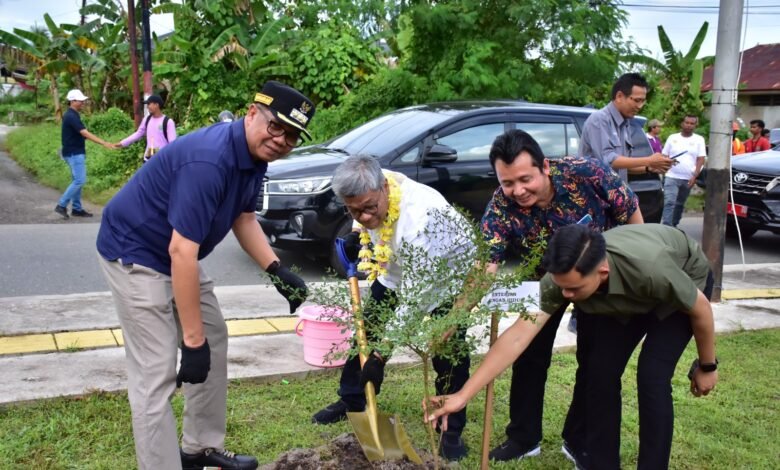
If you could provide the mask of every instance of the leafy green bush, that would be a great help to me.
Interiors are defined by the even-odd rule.
[[[111,107],[104,113],[100,113],[89,116],[82,115],[82,119],[85,125],[90,132],[101,137],[106,134],[126,133],[131,132],[135,126],[133,120],[123,111],[117,108]]]
[[[367,80],[380,67],[376,56],[379,51],[367,41],[361,38],[357,30],[349,25],[330,22],[319,28],[312,37],[301,42],[291,54],[293,58],[294,75],[301,90],[319,106],[329,106],[337,103],[345,93],[349,93]]]
[[[42,104],[36,104],[35,95],[28,90],[24,90],[18,95],[14,96],[0,95],[0,123],[11,125],[42,122],[48,119],[53,119],[53,115],[49,106]]]
[[[341,104],[327,109],[318,109],[312,122],[311,131],[316,141],[323,141],[340,134],[386,112],[431,100],[428,79],[399,68],[395,69],[383,69],[372,79],[344,97]]]

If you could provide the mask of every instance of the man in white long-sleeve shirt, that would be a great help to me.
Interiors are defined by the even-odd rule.
[[[405,321],[404,293],[425,291],[422,301],[432,317],[449,313],[453,299],[463,284],[456,278],[428,286],[411,285],[415,276],[404,276],[404,271],[422,269],[419,262],[409,267],[409,260],[399,254],[410,246],[426,254],[429,259],[446,260],[450,267],[460,259],[469,259],[463,265],[472,266],[475,247],[463,229],[462,216],[434,189],[395,172],[383,171],[375,158],[368,156],[353,156],[344,161],[334,172],[332,187],[357,223],[353,232],[346,236],[347,256],[353,259],[358,258],[358,249],[368,250],[367,235],[374,247],[372,257],[365,256],[358,268],[369,273],[371,298],[378,304],[393,306],[395,317],[383,325],[374,309],[366,308],[364,312],[369,340],[383,328],[387,329]],[[346,413],[363,411],[366,404],[364,386],[370,380],[379,394],[384,375],[385,358],[373,350],[362,369],[358,356],[350,357],[342,371],[339,389],[340,399],[314,415],[312,421],[318,424],[331,424],[346,418]],[[432,362],[437,375],[436,391],[448,390],[454,394],[469,378],[470,357],[465,357],[456,361],[434,356]],[[460,460],[468,452],[460,436],[466,421],[465,409],[449,417],[449,430],[443,434],[440,446],[441,455],[449,460]],[[460,330],[451,340],[461,340],[465,332]],[[364,233],[362,242],[359,233]]]

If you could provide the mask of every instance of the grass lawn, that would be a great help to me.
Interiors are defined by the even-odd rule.
[[[673,469],[776,469],[780,460],[780,397],[775,381],[776,369],[780,361],[780,330],[754,331],[718,337],[718,354],[721,361],[720,382],[714,393],[704,399],[691,396],[685,373],[696,352],[692,341],[679,364],[673,382],[676,416],[671,465]],[[76,399],[57,399],[0,408],[0,460],[6,468],[57,469],[102,469],[133,468],[135,464],[129,409],[125,394],[96,393]],[[335,400],[337,377],[333,372],[313,378],[263,384],[233,381],[229,389],[227,447],[232,450],[256,454],[262,463],[271,462],[282,452],[292,448],[318,446],[351,428],[346,422],[330,426],[310,425],[310,416],[322,406]],[[555,469],[571,467],[559,451],[561,441],[559,435],[570,399],[575,367],[574,354],[556,354],[550,369],[545,406],[545,434],[541,456],[518,464],[493,464],[491,468]],[[421,387],[417,384],[421,375],[418,367],[389,370],[378,404],[383,411],[399,413],[413,442],[422,446],[426,441],[420,415]],[[636,354],[624,375],[624,407],[622,445],[622,466],[634,469],[638,450],[635,381]],[[472,452],[461,467],[467,469],[478,468],[484,401],[481,394],[469,409],[470,422],[464,437]],[[492,431],[494,446],[504,439],[503,429],[507,422],[509,383],[507,372],[497,383],[495,412]],[[181,415],[182,399],[178,394],[173,401],[176,413]]]
[[[705,197],[706,193],[702,190],[697,191],[692,191],[685,203],[684,211],[686,214],[697,213],[702,213],[704,209],[705,201]]]

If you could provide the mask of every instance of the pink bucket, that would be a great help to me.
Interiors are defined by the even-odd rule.
[[[296,325],[295,333],[303,338],[304,352],[304,359],[306,363],[319,367],[338,367],[343,365],[346,361],[347,356],[334,358],[335,353],[349,350],[352,333],[347,323],[341,323],[331,320],[335,317],[343,318],[345,322],[349,319],[350,313],[319,305],[310,305],[302,308],[299,314],[300,319]]]

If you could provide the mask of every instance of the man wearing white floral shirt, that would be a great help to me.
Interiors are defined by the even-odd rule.
[[[446,314],[451,309],[452,301],[462,284],[442,282],[436,285],[412,286],[416,276],[404,276],[405,269],[421,269],[419,265],[405,266],[404,256],[396,256],[408,246],[425,253],[432,259],[447,259],[449,263],[464,256],[473,259],[474,245],[463,230],[465,220],[437,191],[395,172],[383,172],[378,162],[370,156],[353,156],[344,161],[335,171],[332,182],[334,192],[342,200],[356,223],[355,230],[345,237],[347,256],[354,260],[361,256],[359,269],[367,272],[369,280],[373,280],[370,288],[372,299],[378,304],[394,306],[396,316],[385,325],[377,324],[376,313],[369,307],[364,310],[369,342],[383,328],[393,328],[392,322],[404,322],[405,305],[397,299],[399,294],[411,289],[428,303],[424,306],[433,316]],[[372,381],[378,395],[383,380],[385,359],[373,350],[362,369],[357,355],[348,359],[342,371],[339,390],[340,399],[315,414],[312,419],[316,424],[331,424],[345,419],[347,411],[353,412],[364,411],[366,402],[364,387],[368,381]],[[470,360],[468,356],[456,362],[434,356],[432,363],[437,373],[436,390],[458,391],[469,378]],[[442,437],[440,447],[441,455],[450,460],[459,460],[468,453],[461,436],[466,420],[465,409],[449,418],[449,427]],[[465,332],[455,333],[455,338],[461,338]],[[367,247],[369,240],[374,246],[373,251]]]
[[[664,205],[661,223],[675,227],[679,224],[685,203],[705,162],[706,152],[706,146],[703,137],[693,132],[698,124],[698,118],[693,115],[686,115],[681,125],[681,132],[671,135],[666,142],[662,154],[675,160],[675,164],[667,172],[664,181]]]

